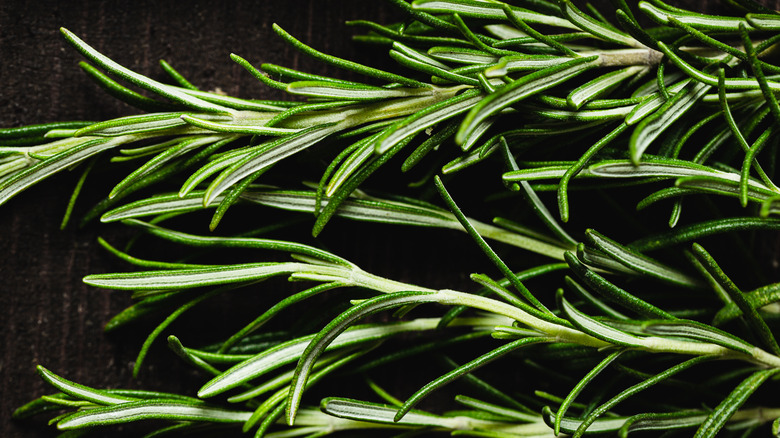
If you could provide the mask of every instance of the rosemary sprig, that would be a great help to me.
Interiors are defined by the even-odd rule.
[[[103,243],[115,255],[143,269],[135,272],[87,275],[83,281],[99,288],[131,291],[135,303],[108,324],[112,330],[158,313],[167,314],[144,342],[136,362],[137,373],[152,344],[184,313],[219,295],[279,276],[308,285],[271,305],[215,346],[185,346],[175,336],[167,339],[175,354],[208,376],[196,397],[87,388],[39,368],[42,377],[59,391],[16,410],[19,418],[60,407],[74,410],[53,420],[61,430],[83,429],[155,418],[171,423],[153,434],[194,432],[206,425],[233,427],[262,436],[318,436],[343,430],[380,428],[497,437],[598,433],[625,435],[636,430],[696,430],[701,438],[736,429],[747,436],[764,423],[777,428],[780,412],[773,399],[753,397],[764,386],[774,385],[780,364],[776,339],[777,284],[759,284],[744,293],[728,265],[697,242],[716,237],[719,244],[755,251],[736,231],[780,229],[775,215],[780,194],[765,150],[777,155],[778,67],[771,62],[779,20],[763,6],[740,0],[735,16],[712,16],[676,8],[657,0],[630,5],[620,0],[609,14],[568,1],[526,0],[515,5],[477,0],[392,0],[409,18],[396,25],[354,21],[368,32],[360,39],[383,46],[405,72],[400,74],[327,55],[276,26],[274,31],[294,48],[325,63],[366,77],[365,83],[335,79],[270,64],[255,65],[235,54],[231,59],[264,84],[296,97],[290,101],[255,101],[200,91],[167,63],[161,64],[175,84],[160,83],[118,64],[63,28],[64,37],[91,62],[82,67],[113,95],[150,112],[101,122],[44,125],[0,131],[0,205],[54,173],[108,153],[119,163],[143,162],[111,189],[89,216],[133,226],[141,233],[204,250],[189,260],[148,260]],[[313,234],[317,237],[333,217],[388,224],[464,231],[488,257],[496,272],[471,274],[477,288],[434,288],[372,274],[333,252],[305,243],[251,235],[201,236],[162,225],[216,207],[210,228],[215,229],[232,206],[241,203],[253,208],[271,207],[314,217]],[[355,379],[385,364],[425,355],[443,360],[450,367],[404,399],[372,382],[368,386],[386,403],[326,397],[318,410],[302,406],[314,384],[331,379]],[[592,229],[598,225],[562,225],[580,214],[569,205],[570,191],[605,192],[614,201],[602,217],[623,213],[620,186],[644,193],[637,210],[672,199],[671,230]],[[336,297],[319,311],[328,321],[306,332],[260,341],[257,333],[284,311],[337,289],[359,290],[352,301]],[[417,192],[413,198],[361,189],[403,149],[413,149],[402,163],[402,171],[428,166],[423,184],[436,189],[441,200]],[[468,217],[486,214],[458,207],[471,193],[483,204],[486,198],[518,200],[547,231],[512,222],[512,202],[501,202],[492,224]],[[297,181],[318,180],[304,189],[273,177],[273,170],[315,148],[328,157],[317,175],[296,175]],[[458,379],[470,384],[474,395],[455,397],[467,410],[432,413],[414,409],[423,398]],[[546,391],[516,392],[508,378],[485,381],[475,375],[492,362],[510,362],[514,371],[545,383]],[[506,257],[493,244],[522,248],[565,263],[542,264]],[[457,187],[477,162],[504,190],[483,184],[466,191]],[[487,338],[461,366],[438,350]],[[711,202],[712,211],[683,216],[682,206],[700,198]],[[211,255],[226,249],[248,259],[226,263]],[[558,218],[545,204],[543,191],[557,192]],[[663,396],[665,387],[689,388],[680,397]],[[610,382],[597,391],[591,384],[609,374]],[[152,196],[136,197],[140,188],[152,189]],[[151,93],[145,97],[117,80]]]

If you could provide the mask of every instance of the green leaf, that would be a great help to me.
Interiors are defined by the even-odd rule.
[[[569,393],[562,403],[555,414],[554,424],[553,429],[556,436],[560,434],[562,422],[567,411],[575,399],[590,382],[624,352],[620,350],[610,354],[601,361],[586,374]]]
[[[37,163],[5,179],[0,179],[0,206],[20,192],[56,173],[68,168],[99,153],[119,145],[121,141],[105,139],[92,139],[86,138],[81,142],[55,155]]]
[[[734,217],[728,218],[716,219],[679,227],[673,231],[652,235],[632,242],[629,247],[640,252],[646,252],[697,240],[705,237],[740,231],[759,230],[775,230],[780,229],[780,220],[772,219],[764,219],[748,217]]]
[[[661,413],[650,413],[633,415],[627,419],[617,434],[622,438],[627,437],[630,432],[649,430],[677,430],[691,428],[699,425],[706,419],[707,415],[699,411],[679,411],[681,412]]]
[[[101,405],[111,405],[129,402],[137,400],[134,398],[113,395],[104,391],[97,390],[65,379],[53,373],[42,366],[38,365],[37,369],[39,374],[45,381],[64,393],[81,400],[87,401]]]
[[[287,425],[292,425],[301,400],[302,394],[311,369],[316,360],[335,339],[357,320],[380,311],[388,309],[402,307],[409,304],[418,304],[435,301],[437,297],[435,293],[424,291],[411,291],[407,292],[398,292],[368,299],[350,308],[328,324],[314,337],[301,355],[296,368],[295,375],[291,384],[287,402]]]
[[[531,205],[536,215],[542,220],[545,225],[561,242],[570,245],[573,249],[577,244],[576,240],[569,235],[560,225],[555,219],[551,213],[543,203],[531,186],[527,181],[520,181],[520,187],[525,198]],[[501,137],[501,143],[504,150],[505,159],[511,172],[520,170],[510,150],[505,138]]]
[[[597,65],[599,56],[591,56],[574,59],[551,67],[540,70],[522,77],[498,89],[483,99],[475,106],[469,112],[463,120],[456,136],[456,142],[461,145],[472,131],[485,119],[524,99],[560,84],[572,78]]]
[[[745,293],[744,296],[750,306],[755,309],[759,309],[764,306],[780,301],[780,283],[773,283],[759,288],[750,292]],[[721,325],[741,316],[742,312],[735,302],[732,301],[726,304],[715,316],[713,320],[713,325]]]
[[[475,370],[520,348],[543,342],[549,342],[549,339],[542,337],[530,337],[516,340],[505,344],[441,376],[425,385],[408,398],[398,410],[393,419],[396,422],[400,421],[409,412],[425,397],[434,391],[466,374],[468,374]]]
[[[634,47],[642,46],[640,43],[628,35],[613,28],[586,15],[576,8],[570,0],[560,0],[559,3],[562,11],[569,20],[578,27],[600,39],[618,44]]]
[[[599,97],[604,94],[609,92],[623,81],[633,76],[638,75],[645,71],[647,67],[635,66],[629,67],[602,75],[574,89],[567,97],[567,101],[572,108],[579,109],[588,102]]]
[[[62,430],[66,430],[125,423],[135,421],[153,419],[173,421],[195,421],[215,423],[241,423],[249,419],[250,413],[245,411],[233,410],[202,404],[187,403],[171,401],[159,401],[146,400],[142,401],[125,403],[116,405],[85,410],[68,415],[57,422],[57,427]]]
[[[614,345],[633,347],[638,347],[642,344],[641,339],[600,322],[586,315],[575,308],[559,293],[558,296],[560,301],[559,306],[563,312],[572,323],[584,332],[596,338]]]
[[[754,347],[743,340],[731,334],[726,332],[696,321],[686,320],[678,320],[670,321],[667,320],[663,321],[649,321],[642,324],[642,331],[645,333],[665,337],[681,337],[720,345],[744,354],[751,355]]]
[[[239,386],[266,373],[284,365],[298,360],[317,335],[310,335],[282,343],[236,365],[205,384],[198,392],[199,397],[205,398],[214,396]],[[345,330],[329,343],[327,349],[335,349],[380,340],[396,334],[412,331],[421,331],[434,329],[438,323],[438,319],[422,319],[412,321],[387,324],[369,324],[352,327]],[[386,297],[393,295],[382,295]]]
[[[443,184],[440,178],[436,175],[435,179],[436,187],[440,195],[447,204],[452,212],[471,237],[485,254],[519,293],[534,307],[529,306],[524,308],[525,311],[542,318],[546,318],[552,314],[523,284],[485,241],[463,213],[449,194]]]
[[[188,114],[183,114],[179,117],[189,125],[215,132],[222,132],[234,134],[261,135],[270,136],[283,136],[300,132],[302,130],[296,129],[282,128],[265,126],[264,124],[269,120],[269,117],[264,116],[256,119],[251,117],[244,118],[240,117],[234,117],[224,122],[208,120],[206,118],[193,116]]]
[[[747,22],[751,25],[759,29],[764,30],[771,30],[775,31],[780,30],[780,17],[776,14],[761,14],[751,13],[746,15]]]
[[[735,17],[717,16],[685,11],[678,9],[674,10],[662,9],[645,1],[641,1],[638,6],[641,11],[651,19],[660,24],[668,24],[671,18],[688,25],[696,29],[711,32],[737,32],[741,24],[749,29],[754,29],[745,18]]]
[[[694,288],[698,288],[702,286],[701,280],[664,265],[655,260],[622,245],[591,229],[587,229],[585,234],[587,241],[616,261],[636,272],[662,280],[688,287]]]
[[[116,208],[107,212],[101,216],[101,222],[108,223],[130,219],[173,213],[185,213],[204,209],[202,200],[204,193],[203,191],[189,193],[183,197],[176,194],[165,194],[157,195],[130,203]],[[220,196],[215,199],[215,201],[220,201],[224,198]]]
[[[389,88],[375,87],[362,84],[358,85],[337,83],[320,81],[298,81],[290,83],[287,87],[287,91],[292,94],[318,98],[342,100],[355,101],[367,101],[378,100],[402,97],[431,95],[436,91],[432,88]]]
[[[506,16],[521,32],[517,32],[520,36],[524,36],[523,33],[538,41],[551,47],[557,50],[562,54],[572,57],[576,56],[575,52],[563,44],[551,37],[543,34],[537,31],[523,21],[522,14],[516,14],[509,5],[503,5],[503,9]]]
[[[147,336],[136,358],[133,368],[133,377],[137,377],[146,356],[153,343],[165,329],[169,327],[175,320],[185,312],[201,302],[227,290],[229,288],[219,288],[208,293],[203,294],[187,302],[176,309]]]
[[[432,13],[438,13],[451,14],[456,13],[463,16],[490,19],[504,19],[505,15],[500,2],[487,2],[476,0],[415,0],[412,4],[412,8],[416,10]],[[574,29],[579,29],[568,20],[552,15],[539,13],[529,10],[521,8],[512,8],[513,13],[524,21],[531,23],[535,23]]]
[[[371,197],[366,199],[350,198],[342,202],[335,215],[356,220],[383,223],[461,229],[460,225],[451,213],[442,209],[417,205],[379,198]],[[246,191],[242,197],[248,201],[285,210],[312,213],[316,213],[316,193],[310,191],[269,190],[265,191]],[[322,198],[322,206],[328,205],[329,198]]]
[[[109,194],[108,198],[114,198],[117,194],[130,187],[135,183],[153,173],[171,161],[197,148],[215,143],[221,139],[221,137],[215,136],[205,136],[186,139],[172,146],[160,153],[143,165],[134,171],[114,187]]]
[[[306,45],[293,37],[276,24],[274,24],[273,29],[277,34],[288,43],[300,51],[323,62],[349,71],[353,71],[363,75],[372,77],[392,83],[396,82],[411,87],[429,87],[430,85],[395,74],[362,65],[358,63],[329,55],[320,52]]]
[[[670,368],[628,388],[593,410],[579,425],[573,435],[574,438],[579,438],[587,431],[594,432],[599,430],[589,430],[591,425],[609,410],[624,400],[671,377],[680,372],[691,368],[701,363],[712,359],[711,357],[705,356],[699,356],[680,363]]]
[[[677,93],[650,116],[646,118],[635,128],[631,138],[629,146],[632,160],[635,164],[638,164],[645,150],[672,124],[679,119],[697,103],[703,95],[707,93],[711,87],[705,84],[697,83]]]
[[[701,425],[694,436],[696,438],[708,438],[715,437],[729,419],[764,382],[777,373],[780,369],[775,368],[756,371],[743,381],[715,408]]]
[[[460,64],[484,66],[492,64],[497,61],[497,56],[477,49],[471,48],[441,46],[436,46],[429,49],[427,54],[435,60],[451,62]]]
[[[182,103],[193,109],[209,112],[232,113],[231,109],[226,107],[207,102],[190,95],[174,87],[163,84],[138,74],[116,63],[87,44],[65,28],[60,29],[68,42],[74,46],[79,52],[99,66],[129,82],[177,102]]]
[[[718,86],[718,79],[714,76],[696,69],[684,60],[670,48],[662,42],[658,42],[658,47],[673,63],[693,79],[702,83],[712,86]],[[754,78],[726,78],[723,87],[730,90],[757,90],[761,88],[759,82]],[[773,81],[767,81],[767,86],[774,92],[780,91],[780,83]]]
[[[318,285],[292,295],[280,301],[255,319],[229,338],[220,346],[219,353],[227,351],[242,339],[262,326],[281,312],[291,306],[307,299],[313,296],[341,287],[348,286],[344,283],[333,282]]]
[[[700,244],[693,243],[693,254],[712,278],[718,284],[727,292],[729,297],[739,308],[742,311],[743,317],[753,333],[759,338],[766,347],[776,354],[780,353],[780,347],[777,343],[771,330],[763,319],[758,313],[756,309],[752,307],[742,292],[723,271],[712,257]]]
[[[279,161],[308,148],[336,131],[336,127],[331,125],[316,126],[282,138],[277,141],[271,142],[263,147],[248,153],[231,165],[212,181],[205,193],[204,200],[204,205],[210,205],[217,196],[241,180],[258,171],[268,167]]]
[[[140,94],[128,88],[123,86],[98,69],[86,62],[82,61],[78,64],[89,76],[93,80],[110,95],[137,108],[147,111],[168,111],[182,109],[179,105],[172,104],[158,101]]]
[[[395,422],[394,417],[397,411],[395,407],[391,406],[343,398],[329,397],[322,400],[320,407],[323,412],[336,417],[382,424],[404,426],[425,426],[450,428],[455,429],[455,423],[460,419],[440,417],[423,411],[413,411],[400,420]]]
[[[306,272],[319,271],[331,273],[335,270],[308,264],[291,262],[272,263],[255,263],[231,265],[223,265],[210,267],[186,269],[176,269],[164,271],[144,271],[128,273],[103,274],[89,275],[83,278],[85,283],[93,286],[111,289],[132,290],[182,289],[247,282],[253,282],[274,276],[290,274],[296,272]]]
[[[612,301],[618,303],[624,307],[647,317],[669,319],[675,319],[673,315],[635,296],[613,284],[597,273],[589,269],[572,253],[567,251],[565,254],[566,261],[576,276],[587,286]]]
[[[438,123],[458,115],[475,107],[483,98],[480,90],[469,90],[459,95],[425,108],[389,127],[383,135],[376,140],[376,153],[383,154],[400,142]]]
[[[609,417],[597,419],[588,426],[588,433],[605,433],[618,431],[626,421],[626,417]],[[560,430],[568,434],[574,434],[583,423],[583,419],[578,419],[567,417],[563,417],[560,424]],[[545,422],[552,428],[555,420],[555,415],[549,407],[545,406],[542,411]]]
[[[397,62],[402,65],[423,73],[429,74],[433,77],[432,80],[439,78],[459,84],[474,86],[478,86],[479,82],[477,79],[450,71],[451,69],[447,67],[435,60],[412,49],[402,45],[397,42],[393,43],[394,50],[390,51],[389,56]]]
[[[471,408],[487,412],[510,419],[527,422],[533,422],[537,421],[541,418],[538,413],[530,413],[507,407],[490,403],[470,397],[462,395],[456,395],[455,401]]]

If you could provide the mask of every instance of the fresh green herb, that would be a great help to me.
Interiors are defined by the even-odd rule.
[[[51,420],[61,430],[83,430],[150,419],[166,422],[152,436],[234,428],[260,437],[320,436],[342,431],[383,429],[400,436],[437,431],[467,436],[504,437],[604,434],[622,436],[645,429],[709,436],[750,436],[780,428],[780,408],[772,394],[780,368],[778,284],[761,279],[770,268],[757,254],[762,233],[779,229],[780,191],[773,176],[778,145],[780,66],[773,64],[780,15],[750,0],[733,0],[734,16],[712,16],[677,8],[657,0],[635,4],[616,0],[611,11],[576,5],[573,1],[390,0],[409,16],[403,24],[350,23],[368,32],[358,39],[382,46],[403,69],[396,73],[324,54],[275,25],[274,31],[294,48],[325,63],[365,76],[365,83],[331,78],[270,64],[256,66],[235,54],[231,58],[262,83],[293,95],[290,101],[255,101],[200,91],[169,64],[160,63],[174,83],[156,82],[113,61],[64,28],[63,36],[90,61],[81,67],[113,95],[149,113],[94,123],[76,122],[0,130],[0,204],[59,171],[84,164],[85,170],[68,205],[64,227],[88,174],[103,166],[134,166],[85,217],[134,227],[138,233],[194,249],[182,260],[149,260],[100,240],[107,250],[139,269],[133,272],[88,274],[83,281],[98,288],[131,291],[135,304],[116,316],[105,329],[113,331],[154,315],[165,315],[143,343],[134,367],[137,374],[155,341],[201,303],[275,277],[306,283],[215,344],[185,346],[176,336],[168,336],[170,350],[205,376],[196,397],[156,392],[104,390],[78,385],[39,366],[41,377],[58,390],[16,410],[16,419],[63,408],[67,412]],[[209,228],[221,232],[223,221],[239,203],[248,209],[275,208],[287,222],[304,215],[318,236],[334,218],[453,232],[451,239],[470,238],[492,264],[491,272],[470,274],[474,284],[441,289],[379,276],[301,236],[296,242],[273,236],[278,224],[261,222],[262,231],[208,235],[178,230],[196,213],[215,208]],[[413,388],[386,388],[377,383],[389,364],[437,359],[447,368],[421,386],[405,378]],[[323,324],[270,335],[263,330],[282,314],[327,293]],[[318,406],[309,396],[315,383],[343,380],[374,392],[374,401],[326,396]],[[272,171],[313,148],[322,152],[309,164],[320,173],[297,169],[298,186]],[[423,399],[445,386],[455,388],[457,405],[416,409]],[[400,176],[376,193],[371,187],[380,170],[397,174],[422,171],[422,179],[400,186]],[[655,209],[672,202],[670,219],[658,226],[652,216],[632,210]],[[500,374],[482,370],[503,363]],[[352,290],[349,301],[333,291]],[[556,210],[544,192],[555,192]],[[743,275],[741,265],[761,275]],[[95,159],[111,154],[111,164]]]

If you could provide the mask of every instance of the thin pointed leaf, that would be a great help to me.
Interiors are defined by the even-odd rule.
[[[204,199],[204,205],[210,205],[217,196],[244,178],[283,159],[299,152],[313,145],[336,131],[334,125],[326,125],[313,127],[271,143],[264,147],[249,153],[226,169],[210,184],[206,191]]]
[[[204,398],[211,397],[239,386],[266,373],[284,365],[299,360],[316,335],[310,335],[282,343],[236,365],[205,384],[198,392],[198,396]],[[438,319],[421,319],[412,321],[386,324],[369,324],[347,328],[328,344],[327,349],[335,349],[363,343],[377,341],[399,333],[436,329]],[[382,295],[388,297],[393,295]]]
[[[312,265],[292,262],[278,263],[257,263],[217,266],[203,268],[181,269],[162,271],[144,271],[129,273],[101,274],[85,276],[83,280],[86,284],[93,286],[112,289],[131,290],[183,289],[246,282],[253,282],[274,276],[290,274],[296,272],[309,272],[326,269]]]
[[[399,43],[395,42],[394,45],[395,50],[390,51],[389,56],[398,63],[406,67],[431,75],[433,80],[440,78],[446,81],[450,81],[459,84],[476,86],[480,83],[477,79],[450,71],[450,69],[440,67],[438,62],[432,59],[430,60],[436,64],[432,64],[422,55],[416,57],[412,56],[409,51],[397,46]],[[421,61],[420,57],[424,57]]]
[[[725,425],[728,420],[765,381],[777,373],[780,369],[775,368],[757,371],[743,381],[725,398],[721,402],[710,414],[697,431],[693,438],[711,438],[716,436]]]
[[[499,270],[510,282],[512,285],[533,307],[524,308],[524,310],[539,317],[548,319],[552,314],[524,285],[515,275],[488,244],[484,240],[479,233],[459,208],[447,191],[440,178],[436,175],[435,179],[436,187],[439,193],[452,212],[471,237]]]
[[[699,322],[688,320],[677,320],[675,321],[668,321],[648,322],[643,325],[643,332],[654,335],[670,337],[682,337],[707,342],[726,347],[730,349],[750,356],[755,347],[741,339],[731,334]]]
[[[461,229],[460,225],[451,213],[443,209],[414,205],[391,200],[377,198],[363,199],[350,198],[344,201],[336,212],[337,216],[358,220],[382,223],[437,227],[453,229]],[[246,192],[243,197],[248,201],[285,210],[302,212],[315,213],[316,201],[316,193],[308,191],[256,191]],[[322,206],[327,206],[330,198],[322,198]]]
[[[483,97],[480,90],[469,90],[459,95],[430,106],[409,116],[388,128],[385,133],[376,141],[376,153],[381,154],[385,153],[394,146],[404,140],[438,123],[460,114],[471,109],[481,101]]]
[[[111,405],[124,403],[137,400],[134,398],[113,395],[104,391],[94,389],[65,379],[53,373],[40,365],[37,368],[39,375],[48,383],[64,393],[74,397],[78,399],[88,401],[100,405]]]
[[[763,318],[759,315],[756,309],[752,307],[742,292],[725,273],[719,266],[712,256],[700,245],[693,243],[693,253],[713,280],[717,282],[728,294],[730,298],[739,308],[742,312],[745,320],[753,332],[763,343],[769,349],[776,354],[780,353],[780,349],[771,330],[767,325]]]
[[[676,94],[651,115],[643,120],[634,130],[630,142],[629,147],[632,161],[637,165],[646,149],[672,124],[689,111],[711,87],[705,84],[697,83],[696,84]]]
[[[688,287],[696,288],[702,285],[699,279],[664,265],[646,256],[607,238],[594,230],[588,229],[586,232],[586,239],[597,248],[604,252],[610,257],[631,269],[646,275],[662,280]]]
[[[324,62],[349,71],[353,71],[363,75],[377,78],[392,83],[396,82],[411,87],[429,87],[430,85],[395,74],[362,65],[358,63],[328,55],[318,51],[306,45],[289,34],[276,24],[273,24],[273,30],[284,40],[303,53]]]
[[[221,140],[221,137],[215,136],[205,136],[186,139],[160,153],[134,171],[114,187],[109,194],[109,198],[114,198],[116,195],[152,173],[158,170],[163,166],[173,160],[197,148],[211,144]]]
[[[425,426],[453,428],[453,424],[458,418],[445,418],[424,412],[420,411],[410,412],[405,418],[400,421],[394,421],[394,416],[397,411],[395,407],[391,406],[343,398],[330,397],[322,400],[321,405],[322,411],[335,417],[368,422],[402,426]]]
[[[376,87],[365,85],[356,85],[317,81],[296,81],[287,85],[287,92],[294,95],[299,95],[318,98],[354,101],[367,101],[388,99],[402,97],[431,95],[436,91],[432,88],[388,88]]]
[[[642,72],[646,67],[633,66],[602,75],[592,80],[573,90],[567,97],[567,101],[572,108],[579,109],[588,102],[608,92],[625,80]]]
[[[560,305],[561,309],[568,318],[573,323],[584,332],[596,338],[607,342],[611,344],[630,347],[638,347],[642,344],[641,339],[600,322],[586,315],[575,308],[560,294]]]
[[[740,25],[744,26],[749,29],[754,29],[745,18],[708,15],[698,13],[688,12],[681,9],[672,10],[662,9],[657,6],[645,1],[641,1],[638,6],[639,8],[646,16],[660,24],[668,24],[670,19],[673,18],[694,28],[700,30],[714,32],[720,31],[727,32],[734,32],[739,31]]]
[[[416,10],[432,13],[441,13],[448,14],[457,13],[463,16],[482,18],[504,20],[505,16],[501,3],[497,2],[488,2],[476,0],[417,0],[412,3],[412,8]],[[531,23],[535,23],[574,29],[579,29],[568,20],[552,15],[539,13],[522,8],[512,8],[513,13],[524,21]]]
[[[597,433],[606,433],[618,431],[626,421],[626,417],[609,417],[595,420],[588,428],[588,432]],[[569,434],[574,434],[584,421],[584,420],[567,417],[561,419],[560,428],[562,432]],[[543,417],[546,423],[552,428],[555,420],[555,415],[549,407],[545,406],[542,411]]]
[[[408,398],[394,416],[393,420],[398,422],[424,398],[432,392],[464,375],[469,373],[507,354],[520,348],[542,342],[549,342],[549,339],[542,337],[519,339],[505,344],[441,376],[425,385]]]
[[[409,292],[399,292],[368,299],[354,306],[340,315],[325,327],[314,337],[301,355],[297,365],[295,375],[290,387],[289,395],[287,401],[287,425],[292,425],[301,401],[302,394],[311,369],[316,360],[328,346],[356,320],[383,310],[400,307],[410,304],[417,304],[435,301],[437,294],[425,291],[411,291]]]
[[[623,353],[623,349],[610,354],[601,361],[586,374],[569,393],[563,401],[555,414],[555,417],[553,429],[556,436],[561,432],[561,424],[568,409],[576,398],[591,381]]]
[[[280,301],[225,341],[220,347],[219,352],[224,352],[228,350],[242,339],[262,326],[281,312],[291,306],[307,299],[313,296],[338,288],[346,286],[345,283],[332,282],[318,285],[292,295]]]
[[[189,95],[181,91],[175,87],[163,84],[138,74],[118,64],[100,53],[80,39],[76,35],[64,28],[59,29],[67,40],[80,52],[86,57],[103,68],[129,82],[177,102],[185,104],[191,108],[208,112],[216,112],[229,113],[233,111],[229,108],[208,102]]]
[[[258,120],[248,119],[243,119],[239,117],[235,117],[231,120],[223,122],[210,120],[200,117],[193,116],[188,114],[183,114],[179,117],[189,125],[215,132],[222,132],[234,134],[261,135],[266,136],[282,136],[299,133],[301,130],[295,129],[272,127],[265,126],[261,124],[266,122],[269,118],[263,117]]]
[[[577,258],[574,254],[567,252],[565,254],[566,260],[574,274],[588,287],[609,299],[620,304],[624,307],[645,316],[653,318],[674,319],[674,316],[651,304],[631,294],[608,281],[604,277],[589,269],[581,262]]]
[[[105,139],[85,139],[84,142],[37,163],[4,180],[0,180],[0,206],[20,192],[54,174],[70,167],[99,153],[119,145],[120,141]]]
[[[670,232],[655,234],[631,243],[629,247],[640,252],[646,252],[701,239],[705,237],[738,231],[759,230],[780,230],[780,220],[748,217],[735,217],[711,220],[680,227]]]
[[[695,68],[685,61],[663,42],[659,42],[658,47],[673,63],[693,79],[705,84],[712,86],[718,86],[718,78],[710,74],[701,71]],[[761,87],[758,81],[753,78],[727,78],[724,82],[724,88],[731,90],[759,90]],[[780,83],[773,81],[767,81],[768,88],[775,92],[780,91]]]
[[[464,119],[456,136],[456,142],[462,144],[472,130],[476,128],[483,120],[520,101],[566,81],[597,65],[598,61],[598,55],[589,57],[577,58],[527,75],[497,90],[483,99],[471,109]]]
[[[579,438],[590,429],[590,426],[595,422],[605,413],[624,400],[634,395],[667,379],[680,372],[691,368],[701,363],[712,359],[712,357],[706,356],[698,356],[674,366],[643,381],[628,388],[601,405],[590,413],[577,428],[572,437]]]
[[[745,298],[751,307],[755,309],[759,309],[764,306],[780,301],[780,283],[773,283],[744,294]],[[741,316],[742,312],[734,301],[728,303],[717,313],[713,319],[713,325],[721,325],[725,323]]]
[[[101,217],[101,222],[108,223],[124,220],[173,213],[185,213],[204,209],[202,200],[204,193],[203,191],[189,193],[181,198],[178,194],[170,194],[156,195],[152,197],[136,201],[116,208],[105,213]],[[214,200],[220,202],[224,197],[220,196]]]
[[[207,405],[169,401],[145,401],[126,403],[81,411],[66,416],[58,421],[57,425],[59,429],[66,430],[125,423],[140,420],[157,419],[173,421],[198,421],[216,423],[241,423],[249,419],[250,413],[245,411],[231,410]]]
[[[639,414],[629,417],[619,431],[617,435],[621,438],[626,438],[630,432],[649,430],[677,430],[691,428],[699,425],[707,418],[706,414],[699,411],[679,411],[681,412],[663,413],[655,413]]]
[[[642,45],[630,36],[592,18],[579,11],[570,0],[561,0],[559,2],[562,11],[567,18],[579,28],[595,36],[600,39],[622,45],[633,47]]]

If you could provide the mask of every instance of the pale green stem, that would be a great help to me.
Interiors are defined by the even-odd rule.
[[[509,231],[502,228],[487,224],[471,219],[468,220],[481,236],[487,238],[531,251],[558,260],[564,260],[564,252],[568,250],[572,250],[577,248],[569,248],[555,245],[539,240]],[[457,229],[463,229],[461,226]]]
[[[568,327],[538,318],[513,305],[487,297],[446,289],[435,291],[431,289],[386,279],[366,272],[356,267],[348,267],[301,264],[296,271],[331,276],[349,284],[387,293],[406,291],[417,291],[436,292],[436,302],[451,305],[463,305],[508,317],[561,342],[569,342],[596,348],[610,347],[615,345],[596,338],[577,329]],[[653,336],[637,338],[637,345],[631,348],[657,353],[668,353],[715,356],[726,358],[740,358],[769,367],[780,367],[780,357],[771,354],[757,347],[753,348],[749,354],[741,354],[731,349],[712,343],[680,340]]]
[[[755,420],[762,423],[773,421],[779,417],[780,417],[780,408],[773,408],[760,407],[751,409],[741,410],[736,412],[731,416],[730,421]]]
[[[651,66],[658,65],[663,57],[663,53],[649,48],[643,48],[621,49],[610,50],[592,51],[579,52],[579,55],[585,57],[595,55],[599,56],[597,67],[603,67],[636,66]]]
[[[506,316],[551,337],[562,342],[571,342],[590,347],[601,348],[612,346],[610,343],[600,340],[578,330],[543,320],[529,314],[518,307],[493,299],[481,296],[447,289],[437,291],[438,298],[437,302],[443,304],[462,305]]]
[[[356,107],[351,105],[346,107],[297,115],[283,121],[278,125],[290,128],[304,128],[331,123],[336,123],[339,130],[347,129],[365,124],[413,114],[432,105],[453,97],[467,86],[456,86],[446,88],[434,87],[434,91],[430,95],[404,98],[361,105]]]

